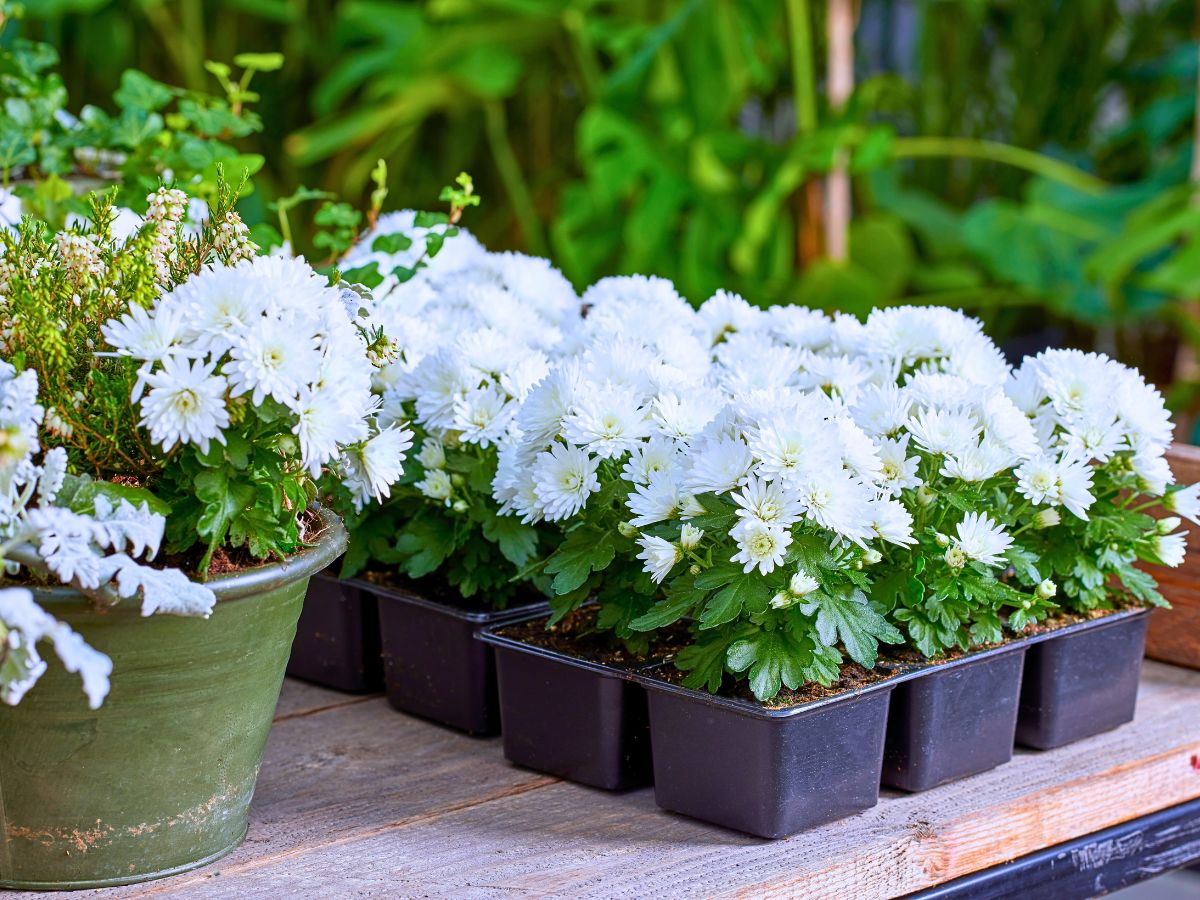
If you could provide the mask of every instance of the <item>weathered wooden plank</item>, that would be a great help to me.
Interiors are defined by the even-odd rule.
[[[317,897],[356,895],[487,897],[500,895],[637,897],[655,894],[877,898],[904,895],[1200,796],[1200,673],[1147,663],[1137,722],[1109,734],[1046,753],[1022,752],[1006,767],[919,795],[890,794],[872,811],[785,841],[768,843],[657,810],[650,789],[619,795],[590,790],[512,768],[501,761],[497,742],[469,739],[391,713],[378,700],[282,721],[273,734],[248,845],[221,863],[189,875],[108,895],[218,898]]]
[[[911,900],[1055,900],[1065,897],[1089,897],[1111,893],[1150,877],[1155,877],[1180,868],[1200,858],[1200,799],[1167,809],[945,884],[912,896]]]
[[[365,695],[354,695],[336,691],[295,679],[285,679],[285,682],[276,709],[275,720],[311,714],[338,706],[349,705],[377,698],[379,694]]]

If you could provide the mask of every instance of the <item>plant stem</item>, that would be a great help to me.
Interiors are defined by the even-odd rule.
[[[534,255],[547,256],[545,241],[529,189],[507,135],[507,127],[505,110],[502,101],[494,100],[486,104],[485,114],[488,139],[492,153],[525,240],[527,250]]]
[[[893,158],[956,157],[991,161],[1019,168],[1090,194],[1099,194],[1109,187],[1107,182],[1074,166],[1033,151],[994,141],[980,139],[926,136],[922,137],[899,137],[894,139],[891,152]]]

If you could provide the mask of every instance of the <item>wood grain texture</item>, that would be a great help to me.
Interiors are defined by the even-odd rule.
[[[1146,655],[1159,660],[1200,669],[1200,528],[1190,527],[1188,534],[1188,557],[1180,567],[1172,570],[1156,566],[1150,570],[1159,579],[1161,592],[1172,605],[1172,609],[1154,611],[1148,623]],[[1166,454],[1177,483],[1188,484],[1200,481],[1200,447],[1183,444],[1173,444]]]
[[[569,784],[505,764],[497,739],[477,740],[394,713],[378,698],[341,697],[340,706],[296,683],[288,682],[261,776],[248,842],[231,856],[202,870],[155,883],[97,893],[105,897],[242,898],[381,896],[403,897],[592,896],[601,897],[694,896],[887,898],[907,894],[1200,796],[1200,673],[1147,662],[1137,721],[1120,729],[1052,752],[1018,752],[1012,764],[920,795],[887,794],[874,810],[785,841],[769,842],[716,828],[656,809],[651,788],[617,795]]]

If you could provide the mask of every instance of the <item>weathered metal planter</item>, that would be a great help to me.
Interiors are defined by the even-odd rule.
[[[170,616],[141,617],[137,603],[122,604],[100,615],[83,596],[66,589],[39,591],[39,601],[115,661],[110,694],[100,710],[89,710],[78,681],[51,658],[48,671],[17,707],[0,707],[0,889],[77,889],[120,885],[171,875],[206,864],[239,846],[247,830],[248,811],[308,580],[345,550],[346,534],[336,516],[322,512],[324,529],[314,546],[286,560],[210,581],[219,601],[210,620]]]
[[[350,693],[368,693],[382,690],[384,685],[379,621],[376,599],[368,584],[353,579],[343,580],[336,577],[330,570],[312,576],[298,624],[287,669],[288,675],[322,686]]]

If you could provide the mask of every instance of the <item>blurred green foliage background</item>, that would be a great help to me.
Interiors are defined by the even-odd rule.
[[[760,303],[791,301],[854,311],[896,302],[945,303],[982,315],[997,334],[1028,350],[1047,340],[1097,347],[1141,366],[1158,382],[1176,381],[1173,405],[1189,408],[1198,397],[1193,348],[1200,347],[1195,301],[1200,298],[1200,212],[1192,177],[1197,95],[1197,6],[1175,0],[426,0],[37,0],[3,37],[43,39],[58,48],[71,109],[90,102],[107,109],[127,67],[193,90],[218,90],[205,60],[228,61],[244,51],[283,53],[283,68],[254,76],[263,130],[233,139],[238,151],[265,156],[255,193],[244,200],[248,220],[271,221],[267,202],[307,184],[361,202],[377,159],[387,160],[392,201],[427,208],[453,172],[471,171],[486,204],[468,224],[487,244],[549,255],[579,287],[603,275],[640,271],[668,276],[695,302],[724,286]],[[829,225],[819,212],[826,175],[841,164],[851,173],[854,212],[847,259],[828,259]],[[854,91],[844,104],[828,101],[829,15],[840,6],[854,14]]]

